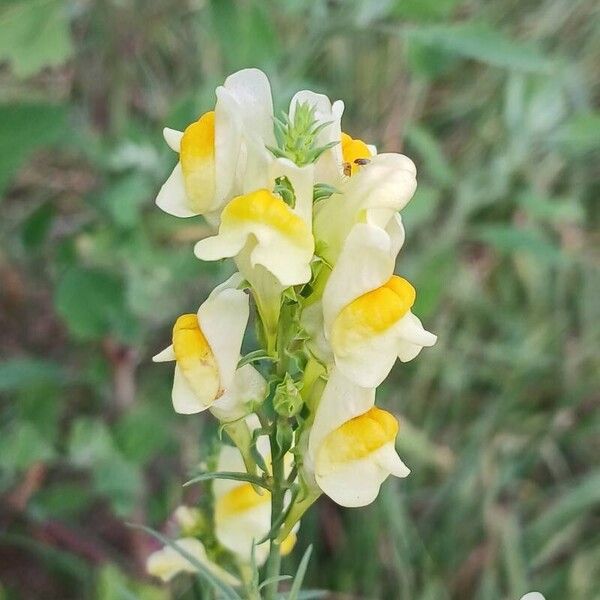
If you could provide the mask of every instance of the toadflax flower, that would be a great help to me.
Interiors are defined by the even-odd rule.
[[[177,217],[186,217],[213,212],[221,208],[225,202],[242,190],[245,179],[252,181],[256,176],[256,170],[263,170],[256,161],[261,159],[262,153],[256,153],[256,148],[263,149],[265,144],[273,143],[274,138],[272,122],[273,111],[270,84],[265,74],[257,69],[244,69],[228,77],[216,91],[217,99],[215,109],[204,114],[182,132],[167,128],[163,132],[167,144],[179,154],[179,162],[159,192],[156,203],[164,211]]]
[[[308,443],[308,467],[321,490],[338,504],[348,507],[365,506],[375,499],[382,483],[390,474],[399,477],[406,477],[410,471],[402,461],[395,450],[395,441],[399,426],[396,418],[389,413],[374,406],[376,389],[359,387],[335,368],[331,372],[316,412]]]
[[[203,261],[232,258],[239,272],[213,292],[195,314],[180,316],[173,330],[173,344],[154,359],[176,361],[172,403],[180,414],[211,410],[236,448],[222,445],[215,473],[204,473],[188,483],[212,479],[213,510],[209,527],[203,514],[181,508],[182,540],[206,565],[206,553],[194,536],[211,532],[210,558],[235,559],[249,596],[277,597],[281,554],[292,550],[299,520],[323,492],[342,506],[363,506],[373,501],[387,476],[407,477],[409,470],[394,449],[399,426],[395,416],[375,406],[376,387],[382,383],[397,359],[408,361],[437,340],[412,312],[417,292],[406,279],[394,274],[395,262],[406,237],[400,213],[416,190],[416,167],[408,157],[394,153],[378,153],[376,148],[342,131],[343,103],[304,89],[293,96],[288,113],[274,118],[269,83],[262,72],[250,68],[230,76],[218,90],[216,107],[182,132],[166,129],[165,138],[181,159],[156,200],[160,207],[176,216],[203,214],[214,229],[212,235],[195,243],[194,252]],[[165,547],[153,560],[154,572],[166,579],[181,570],[194,570]],[[240,350],[249,316],[249,296],[256,309],[256,347],[240,360]],[[248,566],[267,561],[261,586]]]
[[[325,335],[330,345],[337,368],[358,385],[368,388],[379,386],[388,375],[397,358],[406,363],[416,357],[424,346],[432,346],[436,341],[436,336],[424,329],[420,321],[410,310],[415,300],[416,293],[412,285],[405,279],[393,274],[399,242],[378,226],[364,223],[355,225],[347,238],[337,263],[333,269],[324,290],[322,302]]]
[[[236,274],[216,288],[200,307],[197,314],[185,314],[178,318],[173,329],[173,344],[152,358],[156,362],[176,360],[172,398],[175,411],[182,414],[194,414],[212,406],[220,399],[226,405],[232,404],[232,397],[226,397],[241,386],[233,384],[241,346],[249,315],[248,296],[244,291],[236,289],[241,281],[241,276]],[[248,374],[245,370],[240,377],[247,378]]]
[[[175,548],[170,546],[166,546],[160,550],[156,551],[149,556],[146,563],[146,569],[148,573],[167,582],[180,573],[196,573],[197,569],[192,562]],[[208,558],[204,546],[198,539],[191,537],[185,537],[174,541],[177,547],[207,568],[217,577],[230,585],[239,585],[239,580]]]
[[[243,562],[250,563],[253,545],[267,534],[271,526],[271,494],[264,489],[259,494],[250,483],[220,479],[213,482],[215,532],[218,540],[224,547],[233,553]],[[230,446],[223,446],[220,452],[217,471],[239,472],[244,470],[242,458],[237,449]],[[255,558],[258,566],[265,561],[269,552],[269,543],[263,543],[255,547]],[[281,551],[283,555],[290,553],[296,543],[296,534],[292,531],[281,544]],[[259,450],[266,460],[269,456],[268,439],[262,435],[259,439]]]
[[[339,186],[341,193],[336,193],[316,205],[313,225],[315,237],[324,247],[323,257],[334,264],[346,238],[355,224],[361,222],[377,225],[383,229],[393,228],[403,230],[397,214],[410,200],[416,188],[416,169],[413,162],[408,157],[398,154],[377,154],[366,164]],[[353,157],[356,140],[351,143]],[[361,153],[359,148],[356,153]]]
[[[260,266],[273,275],[282,286],[286,287],[307,282],[311,276],[310,262],[314,252],[314,240],[308,225],[280,196],[266,189],[261,189],[235,198],[223,209],[218,235],[198,241],[194,250],[197,257],[207,261],[236,256],[246,252],[250,268]],[[243,276],[248,278],[241,266]]]

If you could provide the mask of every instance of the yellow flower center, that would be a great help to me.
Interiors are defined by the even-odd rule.
[[[220,395],[219,384],[219,372],[215,358],[206,338],[202,331],[196,314],[184,314],[177,319],[173,329],[173,348],[177,363],[191,387],[201,399],[213,400]]]
[[[318,459],[324,459],[328,464],[335,463],[343,463],[364,458],[388,443],[394,441],[399,429],[398,421],[392,414],[374,406],[367,412],[348,421],[327,435],[319,450]]]
[[[342,133],[341,138],[341,145],[344,164],[344,171],[346,175],[353,175],[365,162],[369,160],[371,156],[371,152],[365,142],[359,139],[354,139],[346,133]]]
[[[349,346],[360,343],[373,336],[383,332],[396,323],[408,312],[414,303],[416,296],[415,288],[404,278],[394,275],[382,286],[359,297],[344,307],[334,321],[332,329],[332,344],[336,352],[340,351]]]
[[[248,194],[236,197],[227,204],[222,214],[222,227],[239,225],[241,223],[256,223],[264,225],[291,239],[296,243],[303,246],[311,244],[312,237],[305,222],[278,196],[265,189],[261,189]]]
[[[232,516],[255,508],[265,503],[270,502],[270,493],[264,490],[262,495],[259,495],[254,489],[250,483],[245,483],[235,487],[216,500],[215,509],[215,516],[216,520],[221,520]]]
[[[191,208],[198,211],[203,211],[210,208],[214,198],[215,184],[215,114],[213,110],[201,116],[197,121],[189,125],[185,130],[181,140],[180,153],[180,160],[186,191]]]

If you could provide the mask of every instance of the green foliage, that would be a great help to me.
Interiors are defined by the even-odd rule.
[[[314,544],[303,585],[355,597],[418,600],[517,598],[536,588],[550,598],[590,599],[598,592],[598,535],[592,512],[598,503],[597,412],[600,279],[596,260],[598,130],[594,66],[598,64],[597,13],[594,2],[418,0],[305,1],[115,2],[68,3],[62,0],[10,0],[0,7],[0,192],[3,201],[0,228],[0,511],[4,517],[0,577],[6,598],[192,598],[184,576],[168,587],[140,582],[140,567],[149,549],[146,535],[124,527],[123,520],[139,519],[162,528],[176,504],[203,499],[200,486],[180,487],[187,473],[199,473],[203,481],[215,475],[202,462],[218,432],[208,418],[175,416],[170,405],[171,369],[153,370],[149,357],[168,344],[172,318],[195,310],[213,286],[228,275],[220,265],[202,265],[190,253],[192,243],[209,233],[201,219],[176,219],[153,210],[154,196],[176,160],[159,135],[162,125],[182,127],[213,105],[215,88],[235,68],[257,66],[269,73],[277,98],[308,87],[345,100],[344,129],[385,151],[402,150],[417,163],[419,188],[402,215],[408,235],[396,269],[418,289],[415,311],[440,338],[424,360],[399,366],[377,400],[400,416],[399,451],[413,472],[405,481],[384,483],[378,503],[361,511],[341,511],[325,500],[304,516],[295,553],[284,561],[283,573],[296,573],[306,546]],[[240,360],[262,369],[272,364],[269,356],[250,353]],[[315,135],[304,116],[304,141]],[[317,187],[316,200],[336,191]],[[280,432],[280,445],[289,444],[289,431]]]
[[[84,418],[80,418],[73,424],[68,441],[68,454],[72,464],[81,468],[87,468],[91,471],[94,490],[98,495],[103,496],[109,499],[116,514],[124,518],[133,512],[142,489],[141,475],[136,463],[128,461],[121,453],[107,427],[101,421]]]
[[[52,460],[55,455],[53,448],[39,433],[33,425],[25,421],[21,421],[13,428],[9,431],[3,433],[0,443],[0,468],[6,474],[12,474],[16,471],[23,471],[38,462],[44,462]]]
[[[0,60],[8,60],[15,74],[19,77],[29,77],[45,67],[55,67],[60,65],[71,56],[73,50],[67,17],[67,4],[60,0],[20,0],[6,3],[0,10]]]
[[[0,193],[2,193],[10,179],[18,167],[37,149],[56,142],[65,134],[67,110],[67,106],[47,103],[36,103],[24,102],[20,104],[0,104]]]
[[[135,323],[128,314],[125,305],[124,287],[120,279],[109,272],[102,271],[98,269],[87,269],[76,267],[67,271],[61,279],[56,290],[55,304],[57,312],[64,320],[74,336],[83,339],[95,339],[100,338],[113,331],[117,332],[126,340],[135,330]]]
[[[532,44],[521,43],[504,35],[495,29],[485,24],[473,23],[464,24],[420,26],[408,29],[409,39],[415,39],[424,44],[436,47],[445,52],[452,53],[462,57],[484,62],[494,66],[536,72],[548,72],[552,64],[551,60]]]
[[[0,364],[0,392],[8,392],[17,390],[27,387],[39,385],[45,385],[49,383],[61,383],[64,379],[64,375],[59,364],[39,359],[23,358],[15,358]]]

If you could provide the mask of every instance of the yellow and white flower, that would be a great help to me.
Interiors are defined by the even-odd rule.
[[[185,314],[178,318],[173,329],[173,344],[152,358],[155,362],[176,361],[172,398],[175,411],[182,414],[193,414],[211,407],[220,397],[225,409],[233,402],[229,396],[239,387],[234,381],[242,342],[249,315],[249,297],[244,291],[236,289],[241,281],[241,276],[236,274],[216,288],[201,306],[196,314]],[[245,370],[239,377],[243,380],[249,378]]]
[[[351,163],[357,170],[340,185],[341,194],[335,194],[316,205],[314,220],[314,237],[325,244],[323,256],[331,263],[335,263],[345,240],[354,225],[361,222],[376,225],[383,229],[402,228],[401,222],[397,220],[397,213],[408,203],[416,188],[416,169],[414,164],[408,157],[398,154],[389,153],[372,156],[368,163],[361,166]],[[344,146],[348,158],[362,154],[366,145],[353,140]]]
[[[214,212],[221,208],[225,202],[242,190],[245,180],[253,181],[265,167],[262,153],[256,154],[255,148],[264,149],[264,145],[274,143],[272,117],[273,110],[270,85],[265,74],[257,69],[244,69],[228,77],[216,91],[217,100],[215,110],[204,114],[182,132],[167,128],[163,132],[167,144],[179,154],[179,162],[159,192],[156,203],[164,211],[177,217],[186,217]]]
[[[190,561],[174,548],[170,546],[166,546],[160,550],[156,551],[149,556],[146,563],[146,569],[149,574],[159,578],[164,582],[168,582],[180,573],[197,573],[197,568]],[[207,568],[217,577],[229,585],[239,585],[239,580],[207,557],[206,551],[203,545],[198,539],[191,537],[185,537],[175,540],[175,544],[197,561]]]
[[[246,364],[235,371],[234,377],[229,387],[224,391],[223,395],[214,402],[210,408],[210,412],[222,422],[227,423],[239,420],[248,415],[256,404],[262,402],[266,395],[267,385],[263,376],[250,364]]]
[[[410,311],[416,296],[414,288],[407,280],[393,274],[396,257],[400,241],[375,225],[365,224],[354,225],[344,245],[337,263],[333,269],[324,290],[322,303],[325,335],[331,347],[337,368],[355,383],[366,388],[376,387],[387,377],[397,358],[404,362],[411,360],[417,356],[423,347],[435,344],[437,337],[424,329],[420,320]]]
[[[281,286],[286,287],[307,282],[311,275],[310,263],[314,250],[314,242],[309,225],[279,196],[266,189],[260,189],[245,195],[239,196],[230,201],[223,210],[218,235],[199,241],[195,247],[195,253],[198,258],[208,261],[245,255],[250,268],[261,266],[276,278]],[[242,264],[237,264],[245,278],[251,277]]]
[[[390,475],[405,477],[411,472],[395,451],[395,441],[399,427],[397,419],[388,412],[375,407],[375,389],[359,387],[335,368],[331,372],[316,412],[309,438],[307,464],[319,488],[338,504],[347,507],[355,507],[367,505],[375,499],[383,482]]]
[[[251,558],[252,546],[269,532],[271,525],[271,497],[269,492],[263,489],[260,495],[250,483],[220,479],[216,479],[213,484],[215,532],[218,540],[223,546],[234,554],[243,562],[249,562]],[[220,452],[217,471],[244,472],[244,463],[238,450],[230,446],[223,446]],[[258,565],[263,564],[269,554],[269,543],[265,542],[255,547],[255,558]],[[283,555],[290,553],[296,541],[296,533],[292,533],[281,543],[281,551]],[[268,439],[262,435],[258,440],[260,453],[269,461]]]

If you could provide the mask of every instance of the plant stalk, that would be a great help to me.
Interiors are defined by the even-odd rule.
[[[273,487],[271,497],[271,525],[273,527],[284,509],[285,482],[284,465],[284,459],[278,447],[276,436],[276,432],[273,432],[270,437],[272,462]],[[270,541],[270,549],[265,571],[265,579],[277,578],[280,574],[281,560],[281,545],[277,538],[277,531],[273,531],[273,537]],[[265,600],[275,600],[278,589],[278,581],[273,581],[265,587]]]

